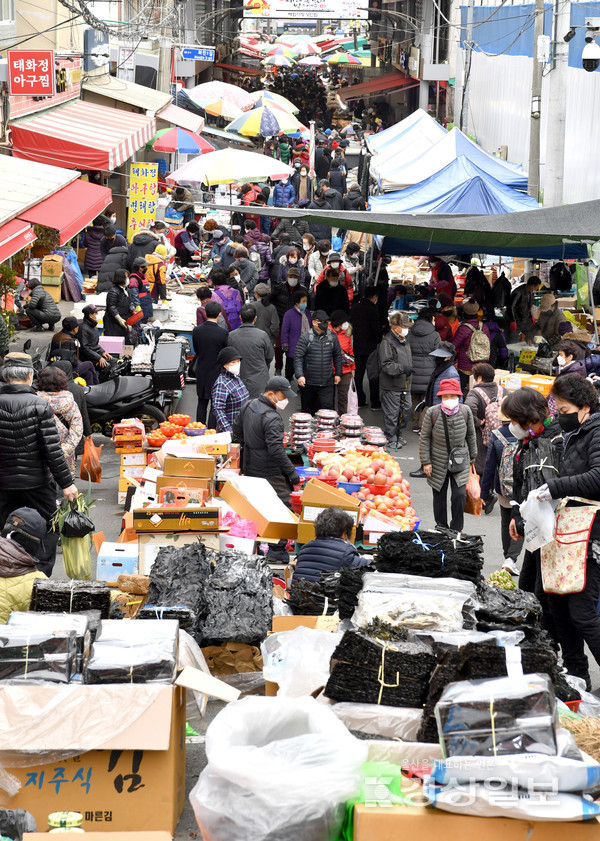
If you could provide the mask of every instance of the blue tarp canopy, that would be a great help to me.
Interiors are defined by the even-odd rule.
[[[367,145],[372,154],[382,154],[392,148],[399,139],[419,128],[429,130],[432,135],[441,138],[448,132],[423,109],[418,109],[404,119],[383,131],[366,137]]]
[[[415,158],[406,158],[402,155],[397,164],[388,159],[385,167],[377,167],[377,175],[381,189],[385,192],[393,191],[415,185],[429,178],[440,171],[453,161],[463,156],[489,175],[507,186],[521,190],[527,190],[527,175],[517,167],[486,152],[455,127],[432,146]],[[379,155],[373,160],[377,162]]]
[[[372,196],[369,200],[369,209],[378,212],[403,213],[445,213],[496,214],[539,208],[537,201],[532,197],[507,186],[477,166],[464,156],[460,156],[435,174],[411,187],[378,196]]]

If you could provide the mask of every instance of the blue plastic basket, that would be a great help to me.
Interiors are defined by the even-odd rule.
[[[349,494],[360,491],[362,485],[360,482],[356,483],[352,482],[338,482],[337,487]]]
[[[206,429],[194,428],[184,428],[183,430],[185,434],[192,437],[205,435]]]
[[[305,478],[315,477],[319,476],[320,472],[320,468],[312,467],[297,467],[296,471],[300,477]]]

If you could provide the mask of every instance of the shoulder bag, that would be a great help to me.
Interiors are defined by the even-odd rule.
[[[555,512],[556,518],[554,537],[552,541],[541,548],[541,568],[543,592],[563,595],[582,592],[586,585],[586,568],[590,535],[595,516],[600,512],[600,503],[582,498],[567,497],[559,502]],[[569,506],[568,502],[577,502],[583,504]]]
[[[448,455],[448,471],[451,473],[458,473],[468,467],[470,462],[470,453],[468,447],[464,445],[452,448],[450,442],[448,423],[446,415],[441,408],[440,411],[442,415],[446,440]],[[458,410],[462,412],[460,406]]]

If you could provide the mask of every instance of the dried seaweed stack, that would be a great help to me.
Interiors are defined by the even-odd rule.
[[[332,615],[338,610],[337,593],[337,582],[332,594],[330,575],[328,575],[327,585],[331,598],[327,595],[323,581],[324,574],[321,574],[320,579],[314,583],[304,578],[294,576],[290,593],[288,604],[294,615]]]
[[[250,644],[260,643],[271,630],[273,615],[272,588],[272,573],[264,557],[254,555],[248,556],[241,552],[228,550],[215,554],[215,565],[205,585],[206,616],[198,624],[196,638],[200,645],[216,645],[228,641]]]
[[[199,622],[208,612],[205,594],[205,583],[210,576],[212,567],[205,548],[201,543],[180,548],[168,547],[160,549],[151,570],[148,603],[155,605],[176,607],[185,606],[194,613]]]
[[[71,630],[56,631],[5,625],[0,632],[0,681],[13,680],[46,681],[56,683],[67,683],[76,670],[77,643],[75,631]]]
[[[34,581],[32,593],[30,609],[36,612],[69,613],[98,610],[102,619],[108,619],[110,610],[110,591],[107,584],[101,582],[73,580],[69,581],[60,581],[39,578]]]
[[[375,566],[378,572],[411,574],[434,578],[451,577],[476,583],[480,581],[483,564],[483,545],[480,538],[471,538],[463,540],[453,540],[437,532],[426,532],[392,532],[382,535],[378,542]]]
[[[358,595],[362,588],[363,584],[363,578],[366,573],[375,572],[374,567],[370,565],[354,568],[342,568],[340,575],[338,587],[338,603],[339,615],[341,619],[351,619],[358,602]]]
[[[417,741],[438,742],[438,733],[434,713],[434,709],[448,683],[466,680],[476,680],[507,676],[505,648],[499,646],[493,641],[485,641],[457,647],[440,646],[434,643],[433,648],[438,658],[437,664],[432,674],[421,727]],[[556,655],[552,648],[548,646],[529,646],[521,647],[521,660],[524,673],[547,674],[554,683],[558,675]]]
[[[176,620],[150,620],[142,624],[135,621],[110,621],[103,621],[84,671],[84,682],[90,684],[125,683],[145,683],[149,682],[172,683],[176,677],[179,626]]]
[[[332,670],[323,694],[332,700],[411,707],[421,707],[427,695],[429,677],[435,665],[435,656],[431,647],[423,643],[398,641],[393,644],[386,644],[360,635],[352,631],[347,631],[332,656]]]
[[[512,631],[518,629],[534,631],[539,629],[542,612],[541,604],[534,594],[518,589],[508,591],[482,582],[478,587],[478,597],[480,604],[476,609],[477,629],[482,631],[497,630],[505,630]]]
[[[135,619],[145,620],[166,619],[178,620],[180,629],[193,634],[195,632],[197,624],[197,618],[193,611],[185,606],[161,606],[147,604],[139,610]]]

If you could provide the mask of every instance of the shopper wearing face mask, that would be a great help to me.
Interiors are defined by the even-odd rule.
[[[103,322],[105,336],[118,336],[127,337],[129,333],[129,328],[126,322],[134,312],[135,308],[127,290],[129,285],[128,272],[123,269],[119,269],[114,272],[113,283],[106,296],[106,307]]]
[[[281,414],[287,407],[289,400],[297,396],[285,377],[272,377],[266,384],[261,395],[245,404],[233,423],[233,440],[241,445],[241,471],[243,475],[263,478],[268,481],[285,504],[290,505],[290,493],[299,480],[295,467],[285,452],[283,443],[285,428]]]
[[[557,366],[556,377],[560,377],[569,374],[579,375],[585,377],[587,373],[583,359],[583,350],[574,342],[570,340],[562,340],[558,346],[558,354],[555,361]]]
[[[256,307],[251,304],[245,304],[240,311],[241,326],[229,334],[228,345],[240,353],[241,363],[240,377],[245,385],[251,398],[257,397],[262,393],[269,376],[269,369],[274,356],[274,348],[267,334],[255,325],[256,319]]]
[[[352,335],[352,328],[349,322],[349,314],[341,310],[335,310],[331,316],[330,329],[337,337],[342,351],[343,361],[343,372],[341,380],[337,388],[337,404],[335,408],[340,416],[348,411],[348,393],[353,379],[356,366],[355,362]]]
[[[347,314],[349,313],[350,305],[346,289],[342,282],[339,270],[332,267],[326,271],[325,280],[317,285],[315,289],[314,302],[315,309],[323,310],[330,316],[335,310],[341,310]]]
[[[304,163],[299,168],[291,178],[291,182],[295,190],[297,204],[301,201],[311,201],[313,197],[313,180],[309,176],[308,168]]]
[[[232,431],[232,425],[243,405],[251,399],[246,387],[240,377],[241,365],[241,353],[234,348],[226,347],[219,352],[217,359],[218,363],[222,366],[222,370],[213,387],[211,395],[212,408],[216,421],[216,428],[218,432]]]
[[[442,405],[430,407],[423,418],[420,439],[420,456],[424,471],[433,493],[433,510],[436,526],[459,532],[463,531],[466,488],[470,466],[477,456],[476,431],[470,408],[458,401],[463,392],[456,380],[446,379],[441,382],[438,393]],[[451,518],[449,525],[447,499],[448,485],[450,489]]]
[[[560,500],[570,496],[600,503],[600,409],[597,391],[589,381],[577,375],[565,375],[555,380],[552,391],[558,413],[557,420],[563,432],[564,449],[560,475],[550,479],[538,489],[538,498],[545,500]],[[568,673],[585,679],[589,691],[591,687],[588,661],[585,651],[586,643],[598,664],[600,664],[600,617],[598,611],[598,602],[600,595],[600,518],[597,514],[591,524],[587,552],[584,589],[580,592],[562,595],[548,594],[549,611],[554,620],[561,648],[563,663]],[[574,500],[565,510],[567,516],[582,504]],[[587,539],[587,534],[580,537]]]
[[[413,375],[411,380],[412,422],[413,432],[420,432],[423,410],[417,411],[417,406],[424,401],[431,376],[436,366],[435,359],[430,353],[441,345],[441,339],[434,326],[435,313],[427,308],[419,311],[417,319],[408,335],[408,341],[411,347],[413,362]]]
[[[294,361],[295,374],[300,388],[302,411],[313,415],[321,408],[334,409],[334,387],[340,383],[343,370],[343,357],[338,339],[328,328],[329,318],[326,312],[318,310],[313,313],[313,330],[301,335],[295,350]]]
[[[299,269],[290,266],[286,282],[272,286],[271,296],[271,300],[277,311],[281,326],[286,312],[294,307],[295,295],[296,292],[301,292],[308,298],[309,293],[307,288],[299,284]],[[279,334],[275,342],[275,375],[281,375],[283,368],[283,354],[280,328]]]
[[[312,321],[308,306],[308,297],[305,291],[301,290],[294,293],[294,306],[285,313],[281,327],[281,346],[286,355],[285,375],[290,382],[294,375],[294,356],[296,347],[301,335],[308,332],[312,329]]]
[[[82,362],[91,362],[95,366],[102,368],[108,366],[112,361],[112,357],[100,344],[97,324],[98,310],[95,305],[87,305],[82,310],[84,317],[83,321],[79,326],[77,337],[79,342],[79,356]]]
[[[327,258],[331,250],[331,240],[321,240],[313,244],[312,252],[309,252],[306,265],[310,276],[311,290],[313,289],[316,282],[319,277],[324,276],[324,272],[328,266]]]
[[[281,257],[280,260],[278,279],[278,283],[284,283],[288,281],[288,271],[292,268],[298,270],[298,281],[295,285],[304,286],[305,272],[304,264],[300,257],[300,250],[294,246],[287,251],[286,255]]]
[[[410,345],[407,338],[411,321],[406,313],[395,311],[389,317],[390,330],[384,337],[379,346],[378,353],[379,379],[379,396],[383,413],[383,429],[389,444],[396,443],[399,448],[407,443],[401,433],[401,422],[410,414],[410,379],[413,369],[413,360]]]
[[[326,265],[317,277],[315,284],[315,292],[317,291],[319,284],[325,282],[328,269],[334,269],[339,272],[339,279],[341,284],[345,287],[348,297],[349,302],[352,303],[354,295],[354,288],[351,273],[343,266],[341,254],[337,252],[330,252],[327,257]]]
[[[530,491],[537,489],[560,474],[562,462],[563,443],[562,430],[557,420],[551,416],[546,398],[539,392],[529,387],[524,387],[504,397],[501,408],[502,412],[510,420],[509,431],[520,442],[514,454],[513,467],[512,518],[509,526],[511,538],[515,541],[524,536],[524,524],[518,506],[527,499]],[[541,584],[540,551],[533,552],[525,551],[519,581],[519,588],[535,594],[542,604],[543,612],[543,626],[557,640],[557,632],[548,607],[548,599]]]
[[[274,207],[281,207],[288,208],[292,206],[296,199],[296,194],[294,188],[287,177],[277,183],[273,191],[273,203]]]
[[[241,245],[238,245],[234,253],[235,259],[229,269],[229,277],[236,285],[240,294],[244,294],[242,290],[246,289],[251,295],[259,281],[259,274],[255,263],[249,257],[248,249]]]

